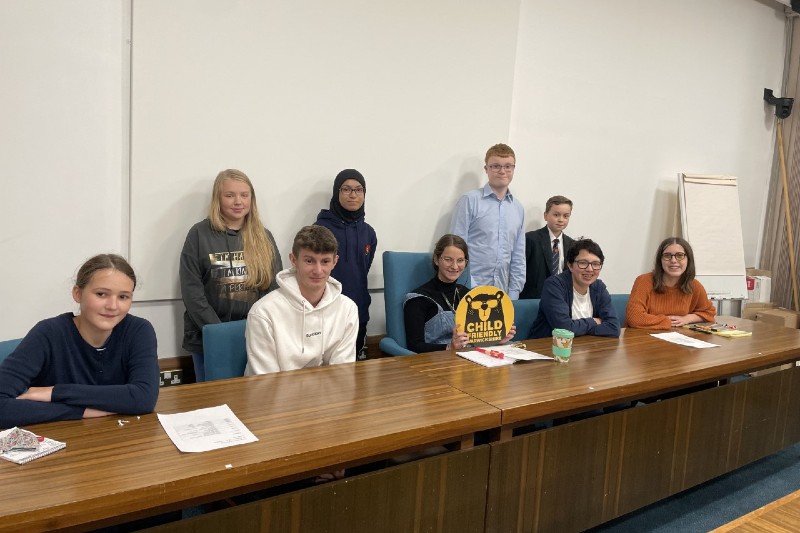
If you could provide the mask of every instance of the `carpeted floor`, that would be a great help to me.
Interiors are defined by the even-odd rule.
[[[593,529],[591,533],[627,533],[631,532],[684,533],[706,532],[714,529],[777,499],[800,489],[800,443],[721,477]]]

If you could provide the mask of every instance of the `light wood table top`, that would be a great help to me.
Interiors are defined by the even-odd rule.
[[[67,443],[66,449],[22,466],[0,460],[0,530],[49,530],[123,516],[145,515],[251,489],[306,477],[433,444],[456,441],[500,424],[500,412],[483,402],[416,371],[393,358],[162,389],[156,409],[159,413],[182,412],[226,403],[260,441],[203,453],[180,453],[161,427],[155,414],[138,417],[111,417],[29,426],[32,431]],[[118,418],[130,421],[120,427]]]
[[[441,380],[500,409],[504,426],[553,418],[594,408],[647,397],[800,359],[800,331],[731,317],[719,317],[720,321],[736,325],[741,329],[752,332],[753,336],[733,339],[681,329],[675,331],[722,346],[718,348],[694,349],[674,344],[651,336],[652,331],[625,328],[619,339],[584,336],[575,339],[569,364],[547,361],[518,362],[509,366],[486,368],[459,357],[453,352],[438,352],[400,358],[411,368]],[[527,349],[543,354],[551,354],[550,338],[526,341]]]
[[[738,519],[716,529],[711,533],[727,533],[731,532],[738,533],[788,533],[800,530],[800,491],[797,491],[764,506]]]

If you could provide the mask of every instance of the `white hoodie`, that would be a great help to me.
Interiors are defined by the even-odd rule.
[[[314,308],[301,294],[294,269],[290,268],[279,272],[276,277],[279,289],[271,292],[254,304],[247,317],[246,337],[248,360],[244,375],[253,375],[355,361],[355,346],[359,323],[357,304],[341,293],[341,283],[329,276],[321,302]]]

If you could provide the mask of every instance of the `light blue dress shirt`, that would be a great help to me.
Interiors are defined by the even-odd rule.
[[[501,202],[487,183],[483,188],[472,190],[462,196],[457,203],[452,219],[450,232],[460,236],[468,243],[470,272],[473,286],[488,285],[496,286],[507,292],[511,299],[518,299],[526,279],[524,216],[524,208],[513,196],[509,190]]]

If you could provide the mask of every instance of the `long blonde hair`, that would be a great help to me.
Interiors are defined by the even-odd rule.
[[[245,287],[249,289],[266,290],[272,282],[276,273],[272,271],[275,251],[261,222],[257,207],[256,196],[253,186],[247,175],[237,169],[228,169],[220,172],[214,182],[208,216],[212,227],[216,231],[227,232],[227,226],[222,213],[220,200],[222,192],[222,185],[225,180],[234,180],[242,182],[248,185],[251,195],[250,209],[243,222],[240,232],[242,239],[244,257],[247,269],[247,276],[244,282]]]

